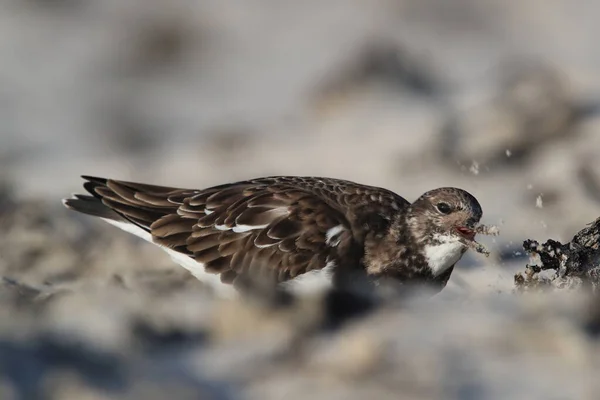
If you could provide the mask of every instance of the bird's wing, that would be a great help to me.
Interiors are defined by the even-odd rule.
[[[78,202],[84,205],[88,211],[93,198],[130,223],[134,224],[150,233],[154,242],[184,254],[203,264],[206,272],[219,274],[222,282],[231,284],[239,275],[250,272],[282,282],[310,271],[322,269],[329,265],[355,262],[362,249],[356,230],[367,229],[371,214],[381,214],[380,209],[403,207],[406,201],[390,192],[348,182],[324,178],[272,177],[232,183],[201,190],[172,188],[94,177],[84,177],[88,181],[83,185],[93,197],[80,195],[66,205],[78,211]],[[95,210],[89,214],[104,216]]]

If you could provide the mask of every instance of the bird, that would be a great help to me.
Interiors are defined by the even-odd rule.
[[[483,210],[476,198],[467,191],[453,187],[442,187],[425,192],[412,203],[390,190],[335,178],[307,176],[269,176],[228,183],[201,189],[169,187],[83,175],[85,194],[75,194],[62,202],[68,209],[94,216],[157,245],[168,253],[174,261],[220,294],[229,295],[239,292],[239,286],[245,277],[261,277],[279,287],[297,293],[310,293],[320,289],[342,286],[359,278],[375,285],[385,279],[404,285],[424,285],[438,292],[445,287],[456,264],[467,250],[473,247]]]

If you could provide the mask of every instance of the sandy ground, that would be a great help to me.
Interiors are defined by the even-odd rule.
[[[0,292],[0,399],[142,398],[261,399],[295,398],[544,399],[597,398],[598,349],[588,300],[572,294],[512,295],[513,277],[528,262],[520,246],[525,238],[566,240],[600,215],[600,119],[597,109],[600,90],[600,52],[597,48],[599,3],[592,1],[542,1],[408,0],[249,1],[205,0],[200,2],[129,0],[0,0],[0,274],[4,280]],[[318,298],[289,308],[218,301],[158,250],[97,221],[63,210],[59,199],[81,190],[80,173],[183,187],[200,187],[264,175],[281,174],[331,176],[389,188],[411,200],[435,186],[458,186],[476,195],[484,209],[483,223],[499,225],[501,236],[481,239],[493,253],[488,259],[473,253],[464,257],[446,289],[431,300],[386,304],[340,330],[324,332],[327,309]]]

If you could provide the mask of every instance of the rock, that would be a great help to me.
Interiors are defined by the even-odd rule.
[[[587,227],[578,232],[569,243],[563,244],[550,238],[543,245],[533,240],[525,240],[523,244],[525,251],[540,259],[539,265],[527,265],[525,271],[515,275],[515,283],[517,290],[522,291],[534,288],[578,289],[585,288],[597,292],[600,285],[600,217]]]

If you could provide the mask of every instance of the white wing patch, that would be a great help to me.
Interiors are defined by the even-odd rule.
[[[202,263],[199,263],[189,256],[153,242],[151,234],[143,229],[133,224],[125,222],[112,220],[103,218],[104,221],[125,231],[141,238],[158,246],[163,250],[168,253],[173,261],[187,270],[195,277],[212,288],[219,296],[226,297],[236,296],[237,292],[232,285],[221,283],[219,274],[211,274],[206,272]]]
[[[439,235],[435,237],[440,243],[435,245],[426,245],[424,252],[429,266],[434,276],[440,275],[457,262],[458,262],[464,253],[466,246],[462,243],[458,237],[449,235]]]
[[[101,218],[106,222],[110,224],[119,228],[120,229],[139,237],[147,241],[152,242],[152,237],[150,233],[139,227],[133,224],[126,222],[121,221],[117,221],[106,218]]]
[[[341,225],[341,224],[329,229],[326,233],[326,244],[332,247],[336,247],[340,242],[340,235],[345,229],[344,225]]]
[[[150,233],[134,224],[102,218],[108,223],[158,246],[163,250],[168,253],[174,262],[183,267],[199,280],[212,288],[219,296],[226,297],[230,297],[238,295],[233,285],[222,283],[219,274],[212,274],[205,271],[204,264],[196,261],[187,255],[158,244],[153,241]],[[310,294],[331,288],[333,271],[336,266],[334,261],[328,261],[323,269],[310,271],[299,276],[291,280],[281,283],[281,286],[298,295]],[[327,230],[326,237],[327,244],[333,247],[337,246],[340,242],[340,234],[346,229],[342,224]],[[239,224],[231,228],[224,225],[215,225],[216,229],[223,231],[231,229],[235,232],[246,232],[250,230],[266,228],[269,224],[252,226]],[[256,246],[259,247],[268,247],[275,244],[271,244],[267,246]]]
[[[247,225],[236,225],[232,228],[233,232],[240,233],[245,232],[256,229],[261,229],[266,227],[270,224],[265,224],[261,225],[257,225],[255,226]]]
[[[335,265],[335,261],[328,261],[326,265],[323,269],[310,271],[300,275],[293,279],[282,283],[279,285],[282,287],[297,295],[305,295],[318,293],[326,290],[332,287],[332,278]]]
[[[266,248],[277,245],[281,242],[268,243],[270,244],[263,245],[259,245],[256,243],[256,239],[255,238],[254,245],[255,247],[260,248]]]
[[[247,232],[253,230],[262,229],[269,226],[270,222],[258,225],[236,224],[232,227],[229,227],[225,225],[214,225],[214,228],[218,230],[223,231],[231,230],[236,233],[240,233]],[[289,209],[286,207],[279,207],[268,211],[271,221],[283,216],[289,215]],[[206,215],[210,215],[213,211],[207,210],[205,209],[204,211]]]
[[[159,246],[169,254],[174,262],[186,269],[196,278],[212,288],[218,296],[225,298],[232,298],[237,296],[238,294],[233,285],[221,282],[219,274],[215,274],[207,273],[204,268],[204,264],[196,262],[194,259],[184,254],[162,246]]]

